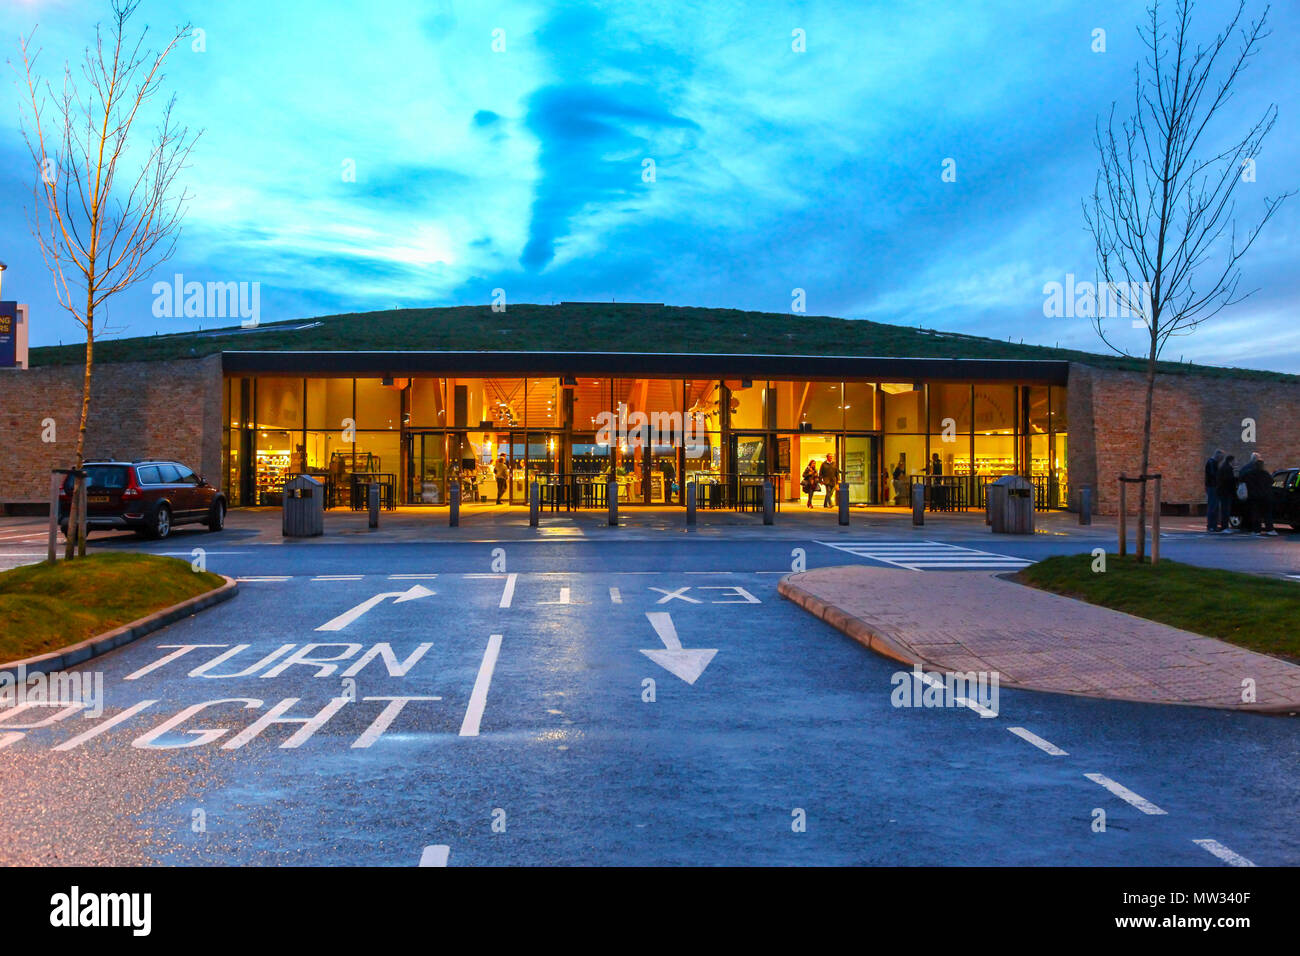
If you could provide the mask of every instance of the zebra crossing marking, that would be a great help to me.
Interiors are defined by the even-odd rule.
[[[913,571],[954,569],[971,570],[1020,569],[1034,562],[1029,560],[945,543],[926,540],[922,541],[859,541],[839,542],[819,541],[815,543],[897,567]]]

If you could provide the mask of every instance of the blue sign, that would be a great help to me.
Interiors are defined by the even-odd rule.
[[[0,367],[9,368],[17,366],[18,308],[18,303],[14,301],[2,301],[0,305]]]

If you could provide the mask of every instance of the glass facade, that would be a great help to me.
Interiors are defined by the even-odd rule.
[[[855,505],[904,505],[911,480],[936,474],[975,482],[1017,472],[1033,478],[1041,507],[1064,507],[1068,491],[1065,387],[995,383],[712,379],[649,377],[350,378],[351,377],[228,376],[224,390],[226,433],[222,436],[228,497],[233,506],[279,505],[286,477],[306,472],[327,483],[332,504],[348,504],[357,475],[391,485],[396,503],[442,505],[456,484],[465,502],[526,504],[529,485],[615,478],[621,502],[682,505],[686,480],[736,490],[771,478],[782,501],[832,506],[823,488],[809,495],[801,480],[809,463],[821,476],[830,468]]]

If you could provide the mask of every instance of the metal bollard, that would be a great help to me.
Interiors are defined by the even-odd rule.
[[[1125,476],[1121,473],[1119,488],[1118,550],[1119,557],[1126,557],[1127,549],[1127,485],[1125,481]]]
[[[376,482],[370,482],[367,486],[367,499],[369,515],[369,529],[375,529],[379,527],[380,485]]]
[[[536,528],[539,524],[540,488],[538,482],[534,482],[530,485],[529,492],[529,523],[531,527]]]
[[[912,502],[912,524],[915,526],[923,526],[925,522],[924,511],[925,513],[925,484],[917,483],[912,485],[911,492]]]
[[[769,480],[765,480],[762,486],[763,516],[763,525],[773,525],[775,508],[774,488],[773,483]]]
[[[695,526],[697,522],[697,486],[696,482],[692,481],[687,483],[686,488],[686,524],[689,526]]]
[[[1161,496],[1161,476],[1157,474],[1154,478],[1154,497],[1152,511],[1152,529],[1151,562],[1153,566],[1159,563],[1160,538]]]
[[[1080,526],[1092,524],[1092,489],[1088,486],[1082,486],[1080,493],[1080,501],[1079,522]]]
[[[848,484],[846,482],[839,485],[838,496],[838,523],[841,527],[850,525],[849,510]]]
[[[47,561],[54,562],[57,558],[57,537],[59,494],[63,481],[62,472],[55,471],[51,473],[50,506],[48,529],[48,540]]]
[[[608,525],[613,527],[618,525],[618,485],[617,481],[611,479],[607,484]]]
[[[448,493],[449,511],[449,527],[458,527],[460,522],[461,489],[458,482],[450,484]]]

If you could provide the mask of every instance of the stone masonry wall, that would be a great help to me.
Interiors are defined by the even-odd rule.
[[[222,376],[220,355],[199,360],[105,364],[94,368],[86,448],[86,458],[173,458],[187,464],[214,484],[221,485]],[[79,365],[0,371],[0,506],[41,504],[48,501],[50,469],[72,465],[79,419],[83,368]],[[43,419],[54,418],[57,442],[43,442]]]
[[[1203,463],[1218,448],[1236,456],[1236,466],[1244,465],[1252,451],[1259,453],[1270,470],[1300,465],[1300,383],[1195,376],[1158,375],[1155,385],[1150,471],[1162,475],[1162,499],[1166,505],[1190,505],[1192,514],[1204,507]],[[1069,426],[1068,462],[1072,509],[1078,507],[1078,489],[1085,484],[1093,486],[1094,510],[1101,515],[1118,513],[1118,474],[1140,474],[1145,382],[1143,374],[1070,364],[1067,406]],[[1255,421],[1255,443],[1243,442],[1243,419]],[[1130,486],[1129,511],[1136,511],[1136,486]]]

